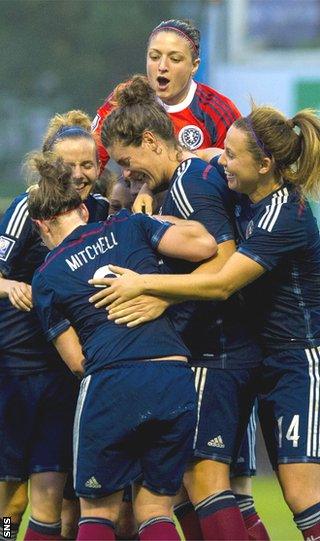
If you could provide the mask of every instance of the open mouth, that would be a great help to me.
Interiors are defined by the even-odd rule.
[[[159,76],[158,78],[157,76],[157,81],[159,88],[163,90],[164,89],[167,87],[170,82],[170,80],[165,77],[161,76]]]

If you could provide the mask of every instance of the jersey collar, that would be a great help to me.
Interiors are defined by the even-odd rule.
[[[289,182],[284,182],[281,186],[269,194],[259,201],[255,203],[251,203],[250,207],[251,206],[252,208],[256,208],[260,206],[264,206],[270,202],[274,197],[279,196],[288,195],[289,192],[290,194],[292,184]]]
[[[167,113],[175,113],[180,112],[188,107],[191,103],[194,97],[197,87],[197,83],[193,80],[191,80],[190,88],[186,97],[183,101],[177,104],[173,105],[168,105],[163,102],[159,97],[158,100],[163,107]]]

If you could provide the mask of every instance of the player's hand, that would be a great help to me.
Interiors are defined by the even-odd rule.
[[[33,307],[32,300],[32,290],[30,285],[23,282],[11,281],[8,290],[8,297],[12,305],[16,308],[20,310],[29,312]]]
[[[128,269],[112,265],[109,265],[109,269],[120,277],[115,278],[110,278],[106,277],[100,278],[94,278],[88,281],[92,285],[105,286],[105,288],[89,298],[89,302],[93,303],[97,309],[111,304],[115,307],[124,302],[138,296],[143,292],[142,287],[142,282],[141,280],[142,276]]]
[[[118,305],[111,304],[109,307],[109,314],[108,319],[113,321],[117,324],[125,324],[129,327],[134,327],[155,319],[161,316],[166,309],[171,304],[168,300],[146,295],[140,295],[139,297],[126,301]]]
[[[142,212],[149,215],[152,215],[153,213],[154,202],[152,193],[148,188],[146,184],[144,184],[138,194],[133,204],[132,209],[134,213],[137,213]]]

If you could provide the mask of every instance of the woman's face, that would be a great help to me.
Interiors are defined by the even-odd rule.
[[[187,95],[190,85],[191,79],[197,70],[200,60],[192,60],[191,50],[187,40],[179,36],[175,31],[159,31],[151,38],[147,52],[147,73],[150,84],[160,99],[165,103],[169,105],[174,105],[183,101]]]
[[[259,172],[261,165],[254,158],[247,148],[247,136],[245,132],[231,125],[228,131],[224,144],[224,150],[219,159],[219,162],[224,168],[228,183],[229,188],[237,192],[251,196],[257,189],[260,181]]]
[[[140,178],[143,173],[147,184],[151,190],[156,190],[162,185],[165,180],[170,181],[170,174],[167,179],[166,168],[167,157],[163,153],[159,154],[149,144],[143,141],[139,147],[131,145],[125,146],[120,142],[115,142],[114,144],[107,148],[107,150],[111,158],[117,162],[123,169],[123,176],[127,181],[131,177],[136,178],[138,172]]]
[[[92,191],[99,172],[99,165],[97,159],[96,146],[93,139],[85,138],[74,138],[70,137],[59,141],[55,144],[53,149],[57,155],[61,157],[65,163],[71,166],[74,185],[80,195],[82,200],[86,199]]]
[[[124,180],[122,181],[116,181],[113,186],[109,198],[110,205],[109,208],[109,215],[114,214],[124,208],[131,210],[132,204],[133,202],[129,187],[126,185]]]

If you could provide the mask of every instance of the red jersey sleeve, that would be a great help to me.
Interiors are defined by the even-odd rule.
[[[232,100],[208,86],[200,83],[197,86],[196,96],[198,99],[198,105],[204,112],[208,119],[206,123],[209,127],[211,124],[214,128],[211,135],[211,144],[217,147],[223,148],[226,135],[229,128],[233,123],[237,119],[241,116],[240,112],[232,101]]]
[[[95,139],[101,164],[100,173],[101,174],[110,158],[106,149],[103,145],[101,141],[101,132],[104,120],[109,113],[115,108],[112,102],[113,92],[107,98],[103,104],[97,111],[96,115],[92,123],[91,130],[93,135]]]

